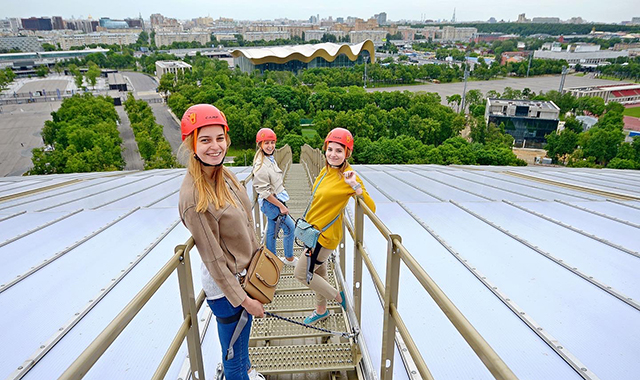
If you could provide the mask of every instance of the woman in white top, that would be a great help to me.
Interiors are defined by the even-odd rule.
[[[283,180],[283,172],[278,166],[273,155],[277,139],[275,132],[269,128],[261,128],[256,136],[257,149],[253,164],[253,185],[258,195],[262,211],[268,219],[265,241],[267,249],[276,253],[276,239],[279,228],[283,228],[283,244],[285,257],[282,261],[287,265],[295,266],[298,259],[293,254],[294,232],[295,224],[289,213],[286,203],[290,198],[284,187]]]

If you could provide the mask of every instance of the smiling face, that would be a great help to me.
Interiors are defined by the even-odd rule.
[[[329,142],[325,154],[328,163],[332,166],[340,166],[345,161],[346,157],[346,150],[344,146],[338,143],[333,142]]]
[[[228,146],[225,136],[224,127],[219,125],[201,127],[198,131],[196,146],[196,153],[201,160],[206,163],[212,165],[217,165],[223,162]]]
[[[276,142],[277,141],[273,140],[262,141],[262,150],[263,150],[265,154],[270,155],[275,151],[276,143]]]

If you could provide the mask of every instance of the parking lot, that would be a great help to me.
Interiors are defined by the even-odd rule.
[[[32,167],[31,158],[31,149],[43,146],[42,139],[40,133],[46,120],[52,120],[50,113],[57,110],[61,104],[60,100],[51,102],[23,104],[14,104],[1,106],[2,113],[0,115],[1,120],[0,125],[0,176],[17,176],[23,174]]]

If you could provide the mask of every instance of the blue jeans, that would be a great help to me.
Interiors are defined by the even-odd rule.
[[[245,327],[235,343],[233,347],[234,351],[234,358],[227,361],[226,356],[233,333],[238,321],[227,324],[223,324],[217,321],[217,328],[222,351],[222,356],[225,378],[229,380],[249,380],[247,372],[251,367],[248,348],[252,320],[252,316],[249,313],[249,319]],[[209,306],[216,317],[223,318],[227,318],[235,315],[243,310],[243,306],[233,307],[226,297],[214,300],[206,300]]]
[[[276,240],[275,235],[276,219],[280,213],[280,211],[278,207],[264,199],[261,209],[267,218],[268,220],[266,235],[266,246],[271,252],[276,253]],[[287,215],[282,221],[280,225],[283,231],[283,244],[285,257],[289,258],[293,257],[293,249],[295,224],[291,216]]]

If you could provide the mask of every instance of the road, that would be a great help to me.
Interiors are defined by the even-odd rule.
[[[121,146],[124,148],[122,155],[125,161],[125,166],[124,170],[144,170],[144,163],[139,152],[130,123],[126,112],[123,106],[117,106],[116,110],[121,120],[118,129],[120,136],[123,141]]]
[[[0,115],[0,176],[20,176],[32,167],[31,156],[31,150],[43,146],[41,133],[45,120],[52,120],[51,112],[59,110],[61,101],[48,102],[10,105],[4,105],[0,107],[2,111]]]
[[[506,87],[510,87],[516,90],[520,90],[527,88],[537,93],[541,91],[546,92],[559,89],[560,80],[561,76],[540,76],[542,77],[519,78],[508,78],[499,80],[483,81],[468,81],[466,90],[477,89],[481,91],[485,94],[490,90],[494,90],[502,93]],[[441,97],[441,103],[447,105],[446,97],[455,94],[462,94],[464,83],[447,83],[445,84],[431,84],[377,88],[368,88],[367,92],[386,91],[402,91],[419,92],[421,91],[438,93]],[[605,80],[568,75],[566,78],[564,88],[583,86],[593,86],[613,84],[620,84],[623,82],[617,81]]]
[[[172,116],[166,104],[162,103],[150,103],[153,112],[157,123],[163,126],[163,133],[172,148],[173,153],[177,155],[179,146],[181,145],[181,139],[180,126]],[[129,82],[133,87],[134,96],[138,99],[157,99],[162,97],[155,91],[158,83],[152,78],[144,74],[136,72],[124,72],[123,75],[128,78]]]

